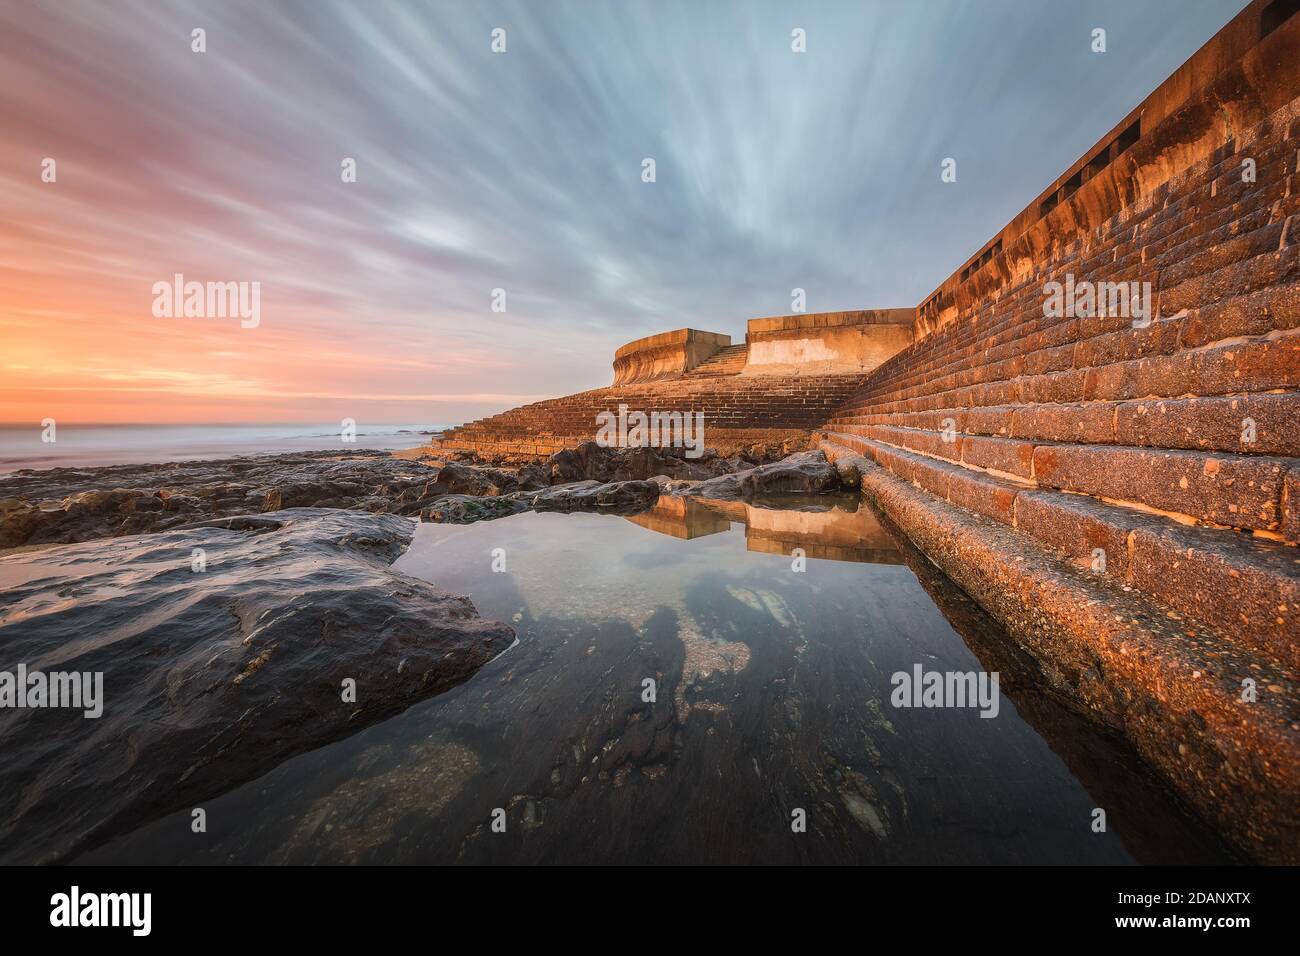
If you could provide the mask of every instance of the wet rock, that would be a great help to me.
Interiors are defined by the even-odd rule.
[[[702,480],[749,466],[740,458],[722,459],[714,449],[704,449],[699,458],[687,458],[685,448],[618,448],[601,446],[596,441],[587,441],[574,448],[560,451],[551,456],[544,467],[549,473],[551,483],[569,483],[581,480],[595,480],[600,482],[644,480],[660,474],[679,479]]]
[[[52,513],[30,503],[22,502],[16,506],[8,508],[0,512],[0,548],[10,548],[22,545],[41,534],[47,528],[61,520],[63,512]]]
[[[179,526],[178,530],[202,528],[215,528],[239,531],[262,531],[277,530],[283,526],[284,520],[258,515],[243,515],[214,519]]]
[[[517,476],[519,490],[539,490],[550,485],[550,475],[546,467],[535,461],[529,461],[519,468]]]
[[[696,481],[687,479],[675,479],[666,475],[655,475],[648,480],[655,482],[659,486],[661,495],[670,495],[686,489],[697,483]]]
[[[510,626],[480,619],[471,602],[388,568],[411,540],[415,523],[397,516],[295,509],[275,515],[231,517],[226,527],[207,526],[0,556],[0,671],[25,663],[29,670],[103,673],[103,716],[87,719],[80,708],[0,709],[0,736],[8,742],[0,769],[0,862],[56,862],[179,808],[190,807],[264,773],[284,760],[388,717],[469,677],[514,640]],[[191,551],[198,546],[206,552],[206,572],[191,571]],[[344,680],[356,681],[355,702],[343,700]]]
[[[748,498],[770,495],[797,494],[825,494],[842,490],[841,478],[836,469],[820,450],[793,454],[778,462],[762,465],[739,473],[726,475],[698,483],[675,494],[721,499]]]
[[[350,453],[327,452],[159,464],[106,466],[94,468],[25,469],[0,478],[0,549],[29,544],[69,543],[107,536],[157,531],[205,517],[221,517],[307,506],[326,506],[417,515],[429,484],[440,472],[424,464],[395,458],[387,453],[362,451]]]
[[[700,482],[675,490],[671,494],[696,496],[724,500],[737,498],[741,496],[740,478],[745,472],[726,475]]]
[[[459,495],[498,496],[516,490],[520,481],[513,473],[497,468],[469,465],[452,461],[438,467],[435,479],[427,484],[422,497],[426,498],[452,494]]]
[[[652,506],[659,496],[660,490],[656,482],[641,480],[603,483],[592,480],[586,480],[553,487],[538,493],[524,493],[522,499],[534,510],[545,511],[609,510],[621,512],[641,510]]]
[[[350,498],[365,492],[365,486],[354,482],[324,481],[298,481],[283,484],[271,489],[263,498],[262,511],[277,511],[289,508],[321,506],[321,502],[343,498]],[[191,496],[197,507],[198,499]]]
[[[431,505],[421,511],[421,520],[435,523],[466,524],[482,520],[491,520],[529,510],[527,505],[517,499],[505,497],[477,497],[465,495],[448,495],[438,499]]]
[[[845,454],[838,457],[833,464],[838,475],[842,486],[847,489],[856,489],[860,487],[863,472],[875,466],[860,455],[854,454]]]

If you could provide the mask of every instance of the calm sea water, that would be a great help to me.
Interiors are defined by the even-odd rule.
[[[518,641],[465,683],[353,736],[288,761],[263,777],[206,802],[208,832],[195,835],[186,808],[84,856],[86,863],[668,863],[1179,863],[1219,861],[1218,852],[1125,747],[1052,699],[1045,682],[985,614],[867,508],[852,500],[830,511],[706,503],[677,498],[633,518],[532,513],[465,526],[423,524],[396,569],[472,598],[483,616],[515,622]],[[997,717],[985,719],[972,709],[899,709],[891,704],[891,675],[917,666],[940,671],[998,671],[1003,696]],[[1107,832],[1091,830],[1096,807],[1106,808]],[[795,548],[802,549],[807,570],[795,572]],[[793,829],[796,810],[805,814],[806,830]]]
[[[393,450],[418,446],[428,441],[428,432],[437,430],[442,426],[357,423],[356,443],[343,443],[338,425],[58,425],[55,442],[44,443],[39,425],[0,425],[0,473],[19,469],[165,462],[255,454],[337,449],[341,450],[368,449]]]

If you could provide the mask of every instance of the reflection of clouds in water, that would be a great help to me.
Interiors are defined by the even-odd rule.
[[[771,615],[783,628],[801,634],[802,630],[793,613],[783,598],[767,589],[758,590],[728,586],[726,590],[732,597],[754,610]]]
[[[979,665],[909,569],[895,565],[824,561],[793,575],[788,558],[748,550],[742,527],[684,541],[611,516],[532,514],[459,528],[424,526],[399,569],[471,597],[484,615],[506,617],[523,604],[529,611],[520,645],[462,685],[382,725],[301,758],[216,803],[216,816],[239,822],[211,848],[179,848],[172,834],[188,820],[179,814],[129,839],[141,858],[255,862],[645,862],[723,860],[739,862],[1133,862],[1117,836],[1101,839],[1076,825],[1098,801],[1013,707],[991,722],[965,711],[897,711],[888,704],[889,674],[922,658],[962,670]],[[787,837],[789,806],[809,807],[809,832]],[[510,830],[503,836],[487,829],[492,807],[506,807]],[[489,551],[506,547],[509,572],[490,573]],[[1090,735],[1082,741],[1092,766],[1108,745]],[[658,701],[642,701],[642,680],[658,675]],[[1115,806],[1131,788],[1107,791]],[[829,529],[844,542],[851,527]]]

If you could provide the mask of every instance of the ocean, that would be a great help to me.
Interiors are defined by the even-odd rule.
[[[26,468],[152,463],[298,451],[375,449],[394,450],[420,446],[443,426],[358,423],[355,443],[343,443],[339,425],[58,425],[54,443],[42,442],[43,429],[36,423],[29,425],[0,425],[0,474]]]

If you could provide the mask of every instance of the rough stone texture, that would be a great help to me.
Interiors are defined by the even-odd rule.
[[[540,490],[515,492],[505,496],[481,497],[454,495],[440,498],[422,512],[423,520],[440,523],[463,524],[503,517],[529,510],[544,511],[598,511],[617,514],[634,514],[652,506],[661,495],[661,483],[651,480],[634,480],[602,483],[591,478],[554,486]]]
[[[421,512],[421,519],[432,523],[464,524],[510,516],[528,510],[527,505],[513,496],[479,497],[464,495],[447,495],[436,500]]]
[[[1282,476],[1294,464],[1286,459],[1212,455],[1183,451],[1164,451],[1082,446],[1038,446],[1033,452],[1033,473],[1038,485],[1138,503],[1233,527],[1276,531],[1279,526]]]
[[[823,494],[841,490],[843,486],[838,472],[821,450],[792,455],[780,461],[701,482],[675,492],[681,495],[718,499],[751,498],[764,495]]]
[[[1197,619],[1234,637],[1242,646],[1272,657],[1289,667],[1300,668],[1300,643],[1295,639],[1300,611],[1300,553],[1293,547],[1238,532],[1192,527],[1163,517],[1071,493],[1039,489],[846,434],[834,434],[822,445],[833,459],[860,453],[895,475],[945,501],[1012,527],[1051,547],[1077,567],[1094,570],[1097,547],[1105,551],[1099,573],[1155,597],[1173,613]],[[1218,576],[1214,582],[1199,582],[1198,572]]]
[[[660,474],[676,479],[701,480],[750,467],[751,463],[739,458],[723,459],[712,449],[704,448],[698,458],[688,458],[684,448],[618,448],[601,446],[594,441],[586,441],[572,448],[555,453],[542,466],[543,473],[549,477],[549,483],[568,482],[591,479],[602,482],[613,481],[644,480]]]
[[[289,757],[345,736],[464,680],[514,640],[510,626],[480,619],[471,602],[388,568],[413,537],[414,521],[395,516],[294,508],[276,515],[221,519],[183,530],[0,556],[0,670],[103,672],[104,714],[95,720],[69,709],[0,709],[0,737],[27,741],[0,761],[0,857],[5,863],[58,861],[177,808],[190,807],[270,769]],[[343,680],[356,680],[356,703],[343,702]],[[206,571],[192,571],[193,548],[206,551]]]
[[[944,285],[918,312],[918,341],[869,375],[858,394],[828,421],[822,444],[830,453],[871,459],[861,484],[932,560],[1016,636],[1085,712],[1120,729],[1188,800],[1259,860],[1296,863],[1300,837],[1300,716],[1296,675],[1300,670],[1300,428],[1300,256],[1296,256],[1296,128],[1300,117],[1300,17],[1253,47],[1262,4],[1254,4],[1225,33],[1248,69],[1221,55],[1197,60],[1209,87],[1179,86],[1187,104],[1167,110],[1144,104],[1140,142],[1050,212],[1015,222],[1001,237],[1001,253]],[[1043,315],[1044,285],[1071,272],[1080,281],[1151,281],[1155,321],[1144,327],[1114,312],[1057,319]],[[1246,156],[1262,171],[1255,183],[1239,177]],[[1241,700],[1246,679],[1255,681],[1258,701]]]
[[[660,487],[656,482],[647,480],[634,480],[602,483],[591,479],[550,488],[543,491],[521,493],[520,500],[536,511],[557,511],[598,510],[622,513],[642,510],[654,504],[660,494]]]
[[[499,507],[489,515],[484,506],[454,499],[490,498],[547,488],[555,481],[575,480],[561,475],[568,461],[530,462],[514,471],[476,461],[417,460],[376,452],[334,453],[330,452],[185,462],[173,464],[27,470],[0,477],[0,549],[30,544],[64,543],[187,526],[205,518],[247,514],[251,510],[273,513],[296,507],[334,508],[412,515],[441,510],[441,520],[466,521],[508,513]],[[696,464],[673,457],[674,450],[641,449],[592,457],[604,471],[619,474],[653,468],[701,477],[744,465],[707,453]]]
[[[102,537],[165,530],[209,518],[296,507],[330,507],[413,515],[448,489],[438,486],[439,469],[418,461],[396,459],[384,452],[360,451],[347,453],[323,452],[156,464],[34,470],[27,469],[0,476],[0,549],[32,544],[69,543]]]
[[[862,373],[814,374],[792,370],[786,374],[742,375],[738,366],[720,375],[702,366],[675,378],[613,386],[530,404],[450,430],[432,444],[430,453],[444,455],[467,450],[484,456],[497,455],[541,458],[594,439],[598,430],[596,416],[604,411],[617,414],[620,404],[639,412],[699,412],[704,414],[704,443],[725,456],[754,452],[756,448],[786,445],[785,452],[809,448],[810,433],[853,393],[862,380]]]

